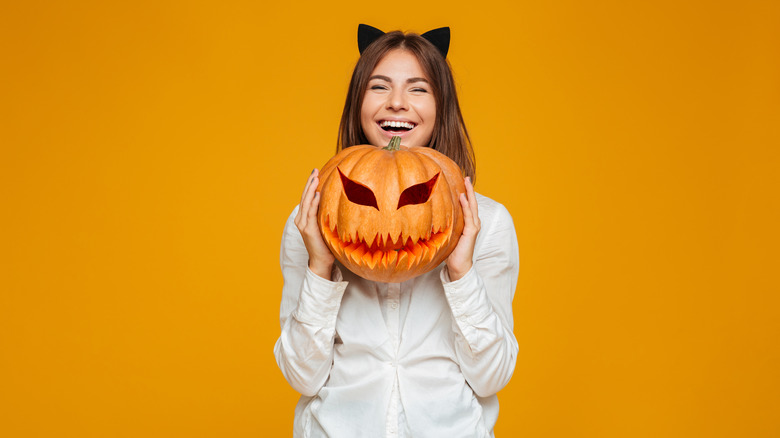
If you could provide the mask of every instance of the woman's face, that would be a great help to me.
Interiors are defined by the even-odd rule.
[[[435,101],[429,81],[416,58],[411,52],[401,49],[394,49],[386,54],[378,63],[372,73],[365,93],[361,109],[361,125],[364,133],[370,143],[375,146],[387,146],[392,136],[401,136],[402,144],[409,147],[428,145],[432,136],[436,115]]]

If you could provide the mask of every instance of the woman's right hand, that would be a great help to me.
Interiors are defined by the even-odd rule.
[[[320,198],[320,193],[316,190],[319,184],[318,169],[314,169],[310,175],[303,192],[298,212],[294,220],[296,226],[301,234],[309,256],[308,266],[312,272],[321,277],[330,280],[332,267],[335,259],[326,244],[320,232],[317,222],[317,214]]]

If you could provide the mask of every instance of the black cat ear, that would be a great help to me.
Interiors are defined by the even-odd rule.
[[[385,32],[371,26],[364,24],[359,24],[358,29],[358,48],[361,55],[365,49],[378,38],[385,34]]]
[[[439,50],[442,55],[446,58],[448,52],[450,41],[450,27],[443,27],[441,28],[434,29],[424,33],[421,36],[429,41]]]
[[[446,58],[448,52],[450,41],[450,27],[442,27],[425,32],[421,36],[429,41],[438,49],[442,56]],[[359,24],[358,29],[358,46],[360,54],[373,42],[386,33],[379,29],[365,24]]]

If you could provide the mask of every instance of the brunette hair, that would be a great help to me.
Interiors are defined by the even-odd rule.
[[[337,151],[356,145],[369,143],[361,127],[361,110],[366,89],[372,72],[381,59],[390,51],[396,49],[408,50],[416,57],[428,79],[434,96],[436,108],[436,118],[432,136],[428,146],[447,156],[457,163],[467,177],[475,181],[476,162],[472,146],[462,115],[451,70],[448,62],[433,44],[416,33],[404,33],[400,31],[393,31],[382,35],[364,50],[353,71],[339,128]]]

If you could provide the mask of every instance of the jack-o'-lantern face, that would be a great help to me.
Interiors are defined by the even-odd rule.
[[[462,210],[458,199],[459,193],[465,193],[462,174],[458,166],[444,155],[432,149],[423,147],[408,148],[398,145],[398,138],[393,149],[364,145],[350,147],[341,151],[322,167],[318,189],[321,193],[318,222],[323,238],[337,259],[352,272],[367,279],[384,282],[401,282],[430,271],[444,261],[454,248],[462,232],[463,226]]]

